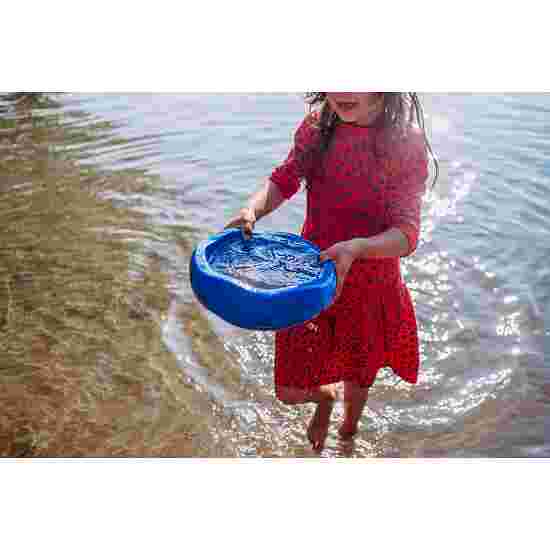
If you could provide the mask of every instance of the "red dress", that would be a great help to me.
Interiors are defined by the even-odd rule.
[[[410,130],[405,137],[393,138],[381,126],[362,127],[350,124],[340,124],[336,128],[328,150],[321,158],[316,145],[320,137],[315,115],[309,115],[296,131],[293,147],[284,163],[273,171],[271,178],[287,200],[299,190],[301,181],[305,180],[307,187],[307,210],[301,236],[315,243],[323,250],[340,241],[373,236],[393,227],[401,228],[409,242],[408,256],[416,249],[419,234],[421,202],[428,174],[423,137],[419,130]],[[419,364],[418,334],[414,307],[407,287],[401,275],[399,258],[356,260],[348,273],[340,298],[317,317],[302,325],[277,332],[275,342],[275,386],[305,389],[341,381],[352,381],[364,387],[372,385],[380,368],[390,366],[399,377],[411,383],[417,383]]]

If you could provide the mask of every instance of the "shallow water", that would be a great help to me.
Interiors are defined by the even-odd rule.
[[[416,302],[421,334],[422,369],[418,385],[412,387],[384,370],[373,387],[355,444],[344,446],[336,436],[336,427],[343,414],[338,402],[324,456],[389,457],[445,456],[450,457],[550,457],[549,307],[550,303],[550,202],[548,196],[550,172],[550,94],[446,95],[425,96],[433,145],[442,162],[442,178],[425,202],[422,237],[418,253],[404,262],[404,273]],[[29,113],[46,121],[14,136],[4,126],[3,177],[9,171],[11,196],[26,197],[40,183],[43,187],[48,212],[62,212],[59,194],[46,182],[63,178],[85,185],[92,178],[102,200],[143,217],[142,225],[117,227],[111,219],[103,243],[117,236],[135,245],[127,273],[143,273],[144,258],[153,258],[166,290],[166,307],[157,319],[167,355],[155,353],[155,369],[161,373],[172,360],[195,399],[187,414],[205,427],[197,433],[196,456],[313,456],[305,442],[305,430],[312,408],[283,406],[274,398],[272,376],[273,338],[271,333],[245,331],[225,324],[197,304],[190,289],[187,267],[192,246],[220,229],[287,153],[291,135],[304,111],[300,95],[233,95],[64,95],[56,97],[56,104],[34,106]],[[306,198],[303,192],[258,225],[257,230],[299,232]],[[27,232],[26,202],[22,201],[11,215],[6,247]],[[77,350],[86,360],[91,373],[105,371],[103,355],[90,355],[88,343]],[[65,260],[77,265],[90,255],[90,244],[85,242]],[[71,332],[87,342],[93,333],[91,323],[79,323]],[[162,401],[153,398],[162,386],[158,381],[146,391],[151,412]],[[161,425],[165,439],[179,432],[165,412]],[[98,402],[97,392],[91,392],[85,414],[92,418]],[[51,250],[64,250],[66,239],[51,237]],[[74,173],[68,174],[66,164],[53,164],[70,154]],[[76,283],[74,271],[61,281],[65,289]],[[171,384],[170,394],[183,396],[183,389]],[[0,352],[7,358],[22,352],[12,349]],[[40,133],[42,139],[39,158],[36,143]],[[144,433],[145,448],[153,435]],[[86,280],[84,268],[76,286]],[[180,402],[192,399],[187,392]]]

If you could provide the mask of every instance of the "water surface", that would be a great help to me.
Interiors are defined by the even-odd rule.
[[[225,239],[206,256],[210,266],[213,270],[244,284],[259,289],[268,289],[272,290],[295,287],[318,280],[321,275],[323,267],[319,260],[319,253],[309,243],[287,238],[281,235],[264,232],[260,234],[254,234],[250,239],[244,239],[239,235],[231,239]]]

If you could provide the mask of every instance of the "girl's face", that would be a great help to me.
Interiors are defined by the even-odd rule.
[[[343,121],[349,123],[354,123],[360,125],[368,125],[372,123],[382,111],[384,102],[382,92],[327,92],[327,100],[331,108],[339,117]]]

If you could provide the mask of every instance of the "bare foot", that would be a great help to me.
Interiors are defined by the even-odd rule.
[[[325,394],[326,398],[320,401],[317,405],[316,410],[309,424],[307,432],[308,438],[314,451],[321,452],[324,446],[328,433],[331,415],[336,397],[336,392],[333,386],[332,388],[327,388]]]
[[[354,437],[357,433],[357,427],[354,428],[344,423],[339,429],[338,432],[339,436],[344,440],[350,440],[354,438]]]
[[[355,447],[355,440],[353,437],[347,438],[340,437],[337,443],[337,447],[339,451],[343,457],[352,457]]]

